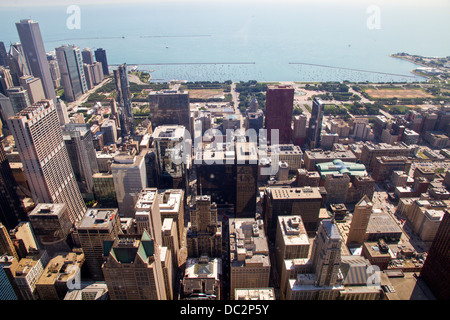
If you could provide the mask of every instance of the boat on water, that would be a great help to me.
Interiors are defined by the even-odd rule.
[[[136,65],[134,66],[129,70],[133,71],[137,70],[138,66]]]

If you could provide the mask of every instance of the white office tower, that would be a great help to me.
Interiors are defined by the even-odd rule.
[[[19,112],[15,116],[10,118],[11,129],[18,149],[33,199],[35,203],[63,203],[67,205],[71,222],[79,221],[84,215],[86,208],[77,184],[64,142],[56,108],[52,100],[43,100]]]
[[[144,153],[137,155],[120,154],[114,157],[114,163],[111,164],[111,171],[113,178],[120,217],[134,217],[135,213],[135,206],[139,195],[142,190],[147,187],[147,181],[144,154]]]

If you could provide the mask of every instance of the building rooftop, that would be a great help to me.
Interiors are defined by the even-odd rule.
[[[238,162],[238,164],[241,162],[246,161],[244,162],[250,161],[250,163],[254,162],[255,164],[258,160],[258,156],[257,145],[256,143],[244,142],[237,142],[236,145],[236,158]]]
[[[145,228],[142,235],[122,235],[117,239],[113,241],[104,241],[104,255],[110,257],[114,259],[119,263],[124,264],[129,264],[134,262],[138,257],[144,262],[149,262],[149,258],[153,256],[155,252],[154,247],[154,242],[149,235]]]
[[[407,157],[403,156],[382,156],[380,157],[376,157],[376,160],[381,163],[385,163],[400,162],[405,162],[410,161]]]
[[[315,285],[317,278],[315,274],[298,274],[297,279],[290,279],[289,282],[289,287],[290,285],[292,291],[307,291],[330,290],[339,290],[339,291],[344,289],[344,286],[340,285],[330,286],[323,286],[319,287]]]
[[[275,293],[273,288],[254,288],[246,289],[240,288],[242,289],[235,289],[235,300],[275,300]]]
[[[188,94],[188,91],[186,90],[161,90],[157,91],[153,91],[149,92],[149,95],[155,96],[162,95],[183,95]]]
[[[21,117],[25,117],[29,120],[35,117],[44,110],[53,105],[53,101],[51,100],[42,100],[38,102],[37,102],[30,106],[24,109],[17,113],[14,117],[16,119],[20,119]]]
[[[163,220],[162,227],[162,232],[168,231],[172,230],[173,220],[174,222],[173,218],[166,218]]]
[[[387,257],[385,258],[391,257],[391,254],[389,252],[389,247],[387,247],[387,251],[385,250],[380,249],[379,243],[377,242],[371,241],[373,242],[364,242],[363,245],[367,250],[368,252],[371,257]]]
[[[41,251],[30,254],[24,258],[20,259],[20,260],[15,271],[15,277],[27,277],[28,273],[31,272],[36,265],[45,254],[46,256],[46,251]]]
[[[84,254],[78,254],[74,252],[71,252],[59,255],[58,255],[51,259],[45,268],[44,272],[39,279],[37,283],[38,285],[42,285],[53,284],[56,282],[64,282],[71,278],[78,272],[80,272],[81,267],[84,261]]]
[[[362,256],[348,255],[341,255],[341,271],[344,275],[344,279],[343,284],[346,285],[357,286],[366,285],[369,275],[367,269],[370,265],[369,261]]]
[[[83,218],[78,225],[78,229],[105,229],[112,230],[112,223],[114,216],[118,214],[118,209],[113,208],[109,209],[96,209],[88,208]]]
[[[320,149],[315,149],[317,150],[311,150],[305,151],[305,156],[312,160],[317,159],[323,160],[324,159],[328,159],[331,161],[338,159],[344,160],[347,159],[351,159],[356,161],[356,156],[350,150],[344,151],[324,151]]]
[[[335,159],[334,161],[316,164],[316,167],[323,180],[327,174],[348,174],[352,176],[368,176],[365,165],[352,162],[344,162],[339,159]]]
[[[320,194],[319,188],[315,187],[299,187],[295,188],[275,187],[271,187],[266,189],[274,200],[277,199],[289,200],[290,199],[322,199],[321,192]]]
[[[184,191],[180,189],[169,189],[159,194],[160,198],[159,205],[160,212],[161,214],[174,212],[172,213],[178,213],[180,210],[181,205],[182,207],[183,201]]]
[[[366,142],[363,147],[367,147],[370,150],[385,150],[392,149],[396,150],[401,149],[403,150],[408,149],[405,145],[401,144],[394,144],[394,145],[387,143],[380,143]]]
[[[269,152],[273,153],[274,152],[275,152],[281,155],[300,155],[300,157],[303,153],[300,147],[293,144],[281,144],[279,145],[273,145],[269,146]]]
[[[342,239],[341,238],[338,228],[337,229],[336,225],[332,219],[325,219],[321,221],[326,231],[329,238],[329,239],[334,240]]]
[[[369,223],[368,224],[366,233],[402,233],[402,229],[400,227],[392,218],[388,213],[380,212],[378,213],[374,210],[370,217]]]
[[[246,266],[254,265],[255,266],[270,266],[268,244],[263,227],[263,221],[250,218],[234,218],[229,220],[230,248],[230,260],[233,267]]]
[[[426,210],[425,210],[424,214],[427,219],[435,221],[440,221],[442,220],[445,213],[446,212],[442,210],[438,210],[428,209]]]
[[[28,212],[29,218],[36,217],[41,217],[58,216],[65,212],[66,208],[66,205],[62,203],[56,203],[58,204],[50,203],[39,203],[29,214]]]
[[[309,239],[305,228],[302,221],[301,216],[297,215],[298,216],[278,216],[278,222],[281,227],[281,230],[285,245],[309,245]]]
[[[198,258],[188,258],[186,261],[185,278],[215,278],[217,281],[222,272],[221,267],[221,263],[222,263],[220,258],[213,258],[202,257]]]
[[[186,138],[187,131],[185,127],[180,125],[163,125],[155,128],[154,132],[152,134],[153,139],[156,140],[162,140],[181,141]]]
[[[108,296],[108,290],[107,286],[105,282],[86,282],[82,281],[79,289],[73,290],[69,290],[65,296],[64,300],[107,300]]]
[[[135,206],[135,208],[136,212],[141,211],[150,211],[151,208],[155,200],[155,198],[158,194],[158,190],[155,188],[146,188],[142,190],[138,196]]]
[[[210,144],[202,144],[203,149],[195,152],[195,160],[202,160],[210,164],[214,163],[233,164],[235,161],[235,157],[236,153],[234,149],[229,147],[225,143],[216,145]]]

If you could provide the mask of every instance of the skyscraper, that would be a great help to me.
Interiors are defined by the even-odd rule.
[[[14,280],[14,276],[16,268],[17,268],[18,264],[17,258],[5,254],[0,256],[0,300],[17,300],[21,298],[20,292]]]
[[[21,86],[27,91],[30,102],[32,104],[45,99],[45,94],[43,89],[42,82],[40,79],[33,76],[27,75],[25,75],[19,78],[20,86]]]
[[[265,192],[263,205],[266,233],[270,240],[275,240],[277,217],[281,215],[300,215],[306,230],[310,236],[314,235],[316,232],[320,221],[319,216],[321,206],[323,201],[321,193],[318,187],[311,187],[307,186],[305,187],[292,188],[274,187],[266,188]]]
[[[8,88],[13,87],[14,84],[10,73],[10,70],[5,68],[2,66],[0,66],[0,93],[6,94]]]
[[[94,86],[93,77],[91,70],[90,65],[84,63],[83,66],[84,71],[85,75],[85,77],[88,89],[90,89]]]
[[[90,48],[84,48],[82,51],[82,59],[84,64],[86,64],[90,65],[94,63],[94,57]]]
[[[157,188],[144,188],[140,193],[137,200],[135,207],[135,218],[136,222],[137,234],[143,235],[145,229],[151,237],[158,243],[162,244],[162,236],[161,234],[162,222],[159,205],[160,198],[158,192]]]
[[[17,23],[16,26],[26,59],[27,59],[32,75],[41,79],[45,94],[47,99],[52,99],[55,104],[56,100],[55,88],[54,88],[47,59],[45,49],[40,30],[38,22],[25,19]]]
[[[5,47],[4,42],[0,41],[0,66],[8,66],[8,61],[7,52]]]
[[[113,241],[118,238],[119,234],[122,234],[120,219],[117,209],[88,209],[82,220],[77,224],[77,231],[82,248],[85,255],[86,263],[91,277],[95,280],[103,280],[102,266],[104,262],[104,241]]]
[[[0,93],[0,115],[3,128],[4,127],[8,127],[7,120],[11,117],[15,115],[15,113],[12,106],[10,98],[6,95]]]
[[[135,205],[141,190],[147,187],[146,182],[147,184],[145,161],[145,155],[142,153],[138,155],[121,154],[114,157],[114,162],[111,166],[111,172],[113,177],[119,211],[120,214],[126,217],[134,217]]]
[[[80,51],[78,47],[66,45],[56,48],[56,54],[61,76],[61,83],[64,89],[64,94],[66,101],[71,102],[76,100],[84,93],[88,90],[86,79],[84,74],[84,70]]]
[[[320,99],[316,98],[313,100],[311,116],[309,120],[308,135],[309,142],[311,148],[317,148],[320,144],[320,138],[321,134],[323,117],[324,113],[324,103]]]
[[[88,197],[93,197],[93,174],[98,173],[99,171],[92,136],[92,132],[89,124],[66,124],[63,131],[63,137],[76,179],[81,193]]]
[[[293,141],[295,145],[300,146],[304,145],[305,141],[306,141],[307,131],[307,119],[306,115],[301,115],[295,116],[294,121]]]
[[[168,125],[183,125],[190,133],[190,104],[189,93],[186,91],[174,91],[163,91],[151,92],[148,97],[150,111],[150,115],[152,122],[153,129],[159,126]]]
[[[188,256],[192,258],[206,255],[209,257],[221,257],[222,237],[222,225],[217,219],[217,205],[211,202],[211,197],[206,195],[202,195],[195,198],[195,203],[192,204],[190,208],[190,226],[188,230],[187,239]]]
[[[267,137],[268,141],[272,142],[272,130],[278,130],[279,135],[279,139],[278,143],[283,144],[289,144],[291,139],[292,131],[291,124],[292,120],[294,97],[294,89],[292,86],[284,85],[278,85],[274,86],[268,86],[266,94],[266,121]]]
[[[255,217],[256,209],[257,182],[258,176],[258,156],[256,143],[252,142],[238,142],[236,145],[236,197],[235,214],[237,218],[251,218]]]
[[[184,126],[174,125],[167,125],[163,126],[159,126],[155,129],[153,134],[154,146],[156,150],[157,170],[157,184],[158,188],[182,188],[185,186],[186,174],[186,169],[190,159],[184,158],[183,157],[190,155],[190,152],[186,152],[190,146],[187,144],[188,133]]]
[[[314,272],[316,276],[316,286],[332,286],[337,284],[339,268],[341,260],[341,238],[338,230],[333,220],[329,219],[326,219],[321,222],[314,241],[311,255],[311,259]]]
[[[422,277],[437,299],[448,300],[450,299],[450,275],[449,273],[450,257],[449,253],[450,249],[450,213],[446,211],[440,224],[436,235],[429,250],[428,255],[423,266],[421,273],[421,277]]]
[[[367,228],[369,223],[373,205],[369,198],[365,195],[355,206],[353,216],[351,222],[349,233],[347,239],[347,245],[353,244],[362,244],[365,240],[365,236]]]
[[[61,76],[58,63],[57,60],[52,60],[48,61],[51,74],[54,87],[56,88],[60,87],[61,83]]]
[[[102,269],[111,300],[167,300],[164,271],[171,270],[171,258],[169,252],[165,247],[161,247],[157,242],[150,237],[145,229],[142,236],[130,235],[124,235],[119,237],[114,241],[105,241],[105,251],[106,261]]]
[[[28,93],[23,87],[12,87],[7,90],[7,91],[11,104],[14,115],[15,114],[28,107],[31,105]]]
[[[89,65],[89,69],[90,68],[93,80],[93,84],[96,85],[100,83],[104,79],[104,75],[102,70],[102,66],[100,62],[94,62],[93,64]]]
[[[106,53],[105,49],[99,48],[96,50],[95,51],[95,57],[96,61],[101,63],[102,65],[103,74],[106,76],[107,75],[109,75],[108,65]]]
[[[59,120],[60,125],[63,126],[69,123],[69,119],[66,105],[63,100],[59,97],[57,97],[56,109]]]
[[[65,203],[68,208],[70,220],[74,223],[82,218],[86,209],[73,172],[65,145],[56,109],[52,100],[43,100],[23,110],[10,119],[11,128],[23,165],[34,203]]]
[[[12,241],[8,231],[11,228],[8,228],[0,222],[0,252],[2,252],[2,254],[6,254],[13,257],[17,260],[21,259],[20,258],[14,245]]]
[[[265,288],[269,287],[271,264],[269,257],[269,248],[267,239],[263,228],[263,224],[262,220],[251,218],[234,218],[229,220],[229,250],[230,254],[229,258],[230,272],[230,293],[231,299],[234,299],[235,293],[235,289],[240,288]]]
[[[20,77],[26,75],[30,75],[30,69],[27,61],[24,54],[22,46],[20,43],[11,44],[9,54],[9,66],[14,85],[16,86],[20,86],[19,79]]]
[[[0,222],[4,224],[8,229],[12,229],[21,221],[27,221],[27,216],[23,209],[18,196],[16,192],[17,184],[14,178],[7,158],[3,148],[3,145],[0,140]]]
[[[117,100],[119,104],[119,113],[122,138],[129,135],[134,136],[134,123],[132,110],[131,95],[129,88],[128,75],[126,62],[117,68],[114,72],[114,76],[117,93],[118,93]]]

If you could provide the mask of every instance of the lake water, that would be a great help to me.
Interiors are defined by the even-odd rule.
[[[124,62],[131,66],[136,65],[143,70],[150,70],[155,81],[178,79],[197,81],[231,80],[236,81],[256,80],[261,81],[358,81],[382,82],[395,81],[424,81],[425,79],[409,73],[416,65],[388,56],[392,53],[403,52],[428,56],[449,56],[450,2],[437,0],[418,2],[411,5],[399,5],[397,1],[342,1],[318,0],[311,3],[304,1],[244,1],[239,2],[213,1],[155,2],[144,4],[80,5],[80,29],[69,30],[65,24],[68,17],[66,5],[42,7],[20,7],[0,8],[0,41],[4,41],[8,49],[10,42],[20,41],[14,24],[21,19],[30,18],[39,22],[47,52],[63,44],[75,44],[81,48],[88,47],[94,50],[101,47],[106,50],[109,64],[120,64]],[[366,10],[373,4],[379,9],[379,28],[368,28],[368,20],[376,16]]]

